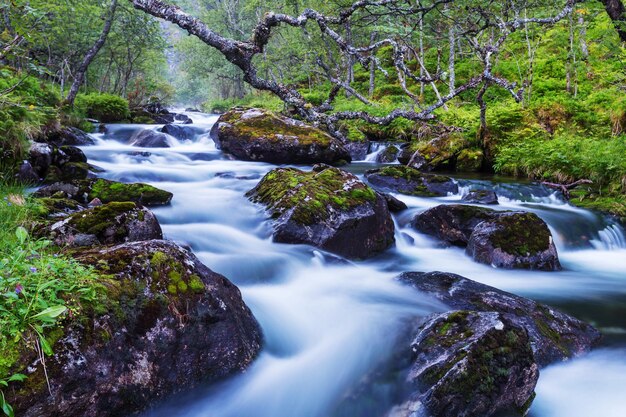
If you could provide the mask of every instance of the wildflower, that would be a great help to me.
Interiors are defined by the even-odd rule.
[[[31,267],[29,268],[32,273],[36,273],[37,272],[37,268],[35,267]]]
[[[15,292],[17,295],[21,294],[23,290],[23,286],[22,285],[18,283],[16,286],[15,291]]]

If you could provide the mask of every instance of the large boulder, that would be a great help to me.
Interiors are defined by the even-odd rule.
[[[148,129],[143,129],[133,134],[129,140],[129,143],[131,146],[142,147],[167,148],[171,146],[168,141],[168,137],[164,133],[158,132],[154,130]]]
[[[435,237],[447,243],[457,246],[466,247],[472,233],[477,225],[483,221],[490,219],[498,213],[494,210],[475,206],[456,204],[440,205],[429,209],[415,216],[412,222],[412,226],[417,230],[421,232]]]
[[[75,213],[64,219],[45,228],[42,232],[58,246],[86,246],[111,244],[156,239],[162,239],[162,232],[158,221],[151,211],[132,202],[113,202]]]
[[[278,164],[307,164],[322,163],[335,164],[349,162],[351,158],[349,153],[339,141],[328,134],[317,128],[297,120],[275,114],[265,110],[236,108],[222,114],[211,130],[211,137],[215,142],[218,148],[238,159],[267,162]]]
[[[311,173],[291,168],[281,168],[270,171],[255,188],[248,192],[247,196],[253,201],[264,205],[274,220],[274,240],[283,243],[309,244],[349,258],[367,258],[383,251],[394,243],[394,225],[385,199],[350,173],[324,165],[316,165]]]
[[[413,287],[422,293],[434,297],[446,305],[452,310],[465,310],[483,312],[496,312],[501,314],[514,325],[525,329],[528,333],[535,360],[541,366],[545,366],[553,362],[565,360],[585,353],[600,340],[601,334],[590,325],[543,304],[476,282],[455,274],[440,272],[421,273],[417,272],[406,272],[397,277],[400,281]]]
[[[445,176],[423,173],[413,168],[401,166],[391,166],[367,171],[365,174],[367,181],[374,186],[390,191],[411,195],[428,197],[433,196],[445,196],[449,193],[458,193],[458,185],[450,178]]]
[[[561,269],[556,249],[550,232],[545,222],[533,213],[521,212],[504,212],[497,215],[490,220],[484,221],[477,225],[471,235],[467,245],[466,252],[476,261],[500,268],[517,269],[532,269],[552,271]]]
[[[15,388],[4,394],[21,417],[58,416],[76,417],[83,416],[104,417],[136,414],[166,396],[189,390],[243,371],[258,354],[261,344],[261,330],[237,288],[224,277],[208,269],[191,253],[172,242],[153,240],[78,251],[74,255],[79,262],[94,267],[99,275],[98,293],[95,301],[83,302],[81,315],[66,317],[61,331],[54,338],[53,355],[46,358],[46,375],[42,366],[26,366],[38,362],[34,349],[26,353],[19,364],[29,378],[11,385]],[[48,393],[48,382],[53,394]]]
[[[556,248],[547,224],[535,214],[522,211],[499,211],[482,207],[455,204],[437,206],[417,215],[412,222],[413,227],[419,231],[433,236],[447,243],[466,248],[466,253],[476,261],[500,268],[515,269],[534,269],[552,271],[561,269]]]
[[[45,177],[47,172],[51,165],[53,160],[54,146],[44,143],[33,143],[29,151],[29,161],[32,167],[39,177],[41,178]]]
[[[457,132],[440,132],[439,135],[431,139],[412,143],[408,146],[404,148],[398,156],[400,163],[425,172],[436,170],[443,170],[452,171],[455,167],[457,156],[461,150],[467,146],[466,140]]]
[[[171,192],[162,190],[147,184],[139,183],[132,183],[128,184],[104,179],[95,179],[78,180],[69,182],[58,182],[41,188],[33,194],[36,197],[43,197],[66,198],[75,200],[85,205],[97,197],[102,203],[115,202],[133,202],[147,206],[153,206],[166,205],[170,203],[173,196]]]
[[[600,333],[590,325],[540,303],[453,274],[441,272],[404,272],[397,279],[419,291],[421,296],[430,296],[444,304],[446,311],[415,320],[410,327],[411,340],[398,353],[398,362],[403,363],[402,358],[409,359],[404,387],[398,387],[398,392],[405,392],[398,404],[387,413],[386,417],[451,416],[525,415],[532,403],[539,368],[586,353],[600,340]]]
[[[487,416],[512,411],[523,416],[534,398],[534,391],[539,375],[538,367],[534,359],[527,331],[498,312],[452,311],[431,317],[420,329],[412,342],[413,359],[406,383],[422,388],[415,392],[402,404],[395,407],[388,415],[392,417],[415,417],[415,410],[426,409],[424,414],[440,417],[475,416]]]

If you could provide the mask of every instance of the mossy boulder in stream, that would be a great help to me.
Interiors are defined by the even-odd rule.
[[[215,142],[218,148],[237,159],[268,162],[278,164],[310,164],[319,163],[338,164],[351,161],[350,153],[339,141],[320,129],[297,120],[275,114],[266,110],[236,108],[222,114],[211,130],[211,137]]]
[[[367,171],[365,174],[367,181],[374,186],[386,190],[411,195],[424,197],[445,196],[449,193],[458,193],[458,185],[451,178],[440,175],[429,174],[421,172],[416,169],[401,165],[396,165]]]
[[[389,417],[407,417],[415,415],[412,411],[423,407],[427,410],[426,414],[441,417],[474,416],[490,416],[497,413],[514,412],[510,414],[524,415],[534,397],[534,391],[539,375],[538,367],[534,359],[528,335],[525,329],[513,323],[498,312],[452,311],[430,317],[419,330],[411,345],[413,360],[406,382],[421,388],[389,413]]]
[[[147,206],[156,206],[169,204],[173,196],[170,192],[162,190],[147,184],[139,183],[132,183],[128,184],[104,179],[88,179],[68,182],[59,182],[41,188],[33,194],[36,197],[43,197],[66,198],[73,199],[81,203],[85,204],[97,197],[102,203],[115,202],[126,202],[130,201]]]
[[[381,252],[394,244],[394,226],[385,199],[350,173],[324,165],[316,165],[310,173],[292,168],[280,168],[270,171],[253,190],[249,191],[247,195],[252,201],[260,203],[266,207],[274,221],[274,240],[278,242],[309,244],[351,258],[366,258]]]
[[[580,355],[590,350],[600,339],[600,333],[590,325],[540,303],[450,273],[440,272],[405,272],[396,279],[418,291],[420,300],[429,295],[442,303],[444,312],[434,314],[426,318],[418,318],[409,324],[407,331],[411,338],[396,351],[399,363],[404,363],[401,358],[408,359],[404,387],[396,388],[401,397],[385,416],[392,417],[441,416],[464,416],[525,415],[532,402],[539,368]]]
[[[551,234],[546,223],[535,214],[521,211],[497,211],[489,208],[455,204],[453,205],[439,205],[417,215],[412,222],[413,227],[419,231],[430,235],[456,246],[466,247],[466,253],[476,261],[500,268],[517,269],[534,269],[550,271],[560,270],[561,266]]]
[[[553,362],[565,360],[583,354],[600,341],[601,334],[594,328],[588,324],[548,306],[451,273],[439,272],[422,273],[418,272],[406,272],[398,276],[398,280],[416,289],[421,293],[435,297],[451,310],[466,310],[484,312],[496,312],[501,314],[514,325],[524,328],[528,332],[535,359],[540,366],[545,366]]]
[[[474,260],[499,268],[534,269],[552,271],[561,269],[556,249],[550,232],[546,224],[535,213],[519,212],[504,212],[494,216],[491,220],[483,221],[476,226],[469,239],[466,251]]]
[[[42,232],[58,246],[86,246],[112,244],[134,241],[161,239],[162,235],[161,227],[153,213],[146,208],[138,206],[132,202],[113,202],[75,213],[66,218],[47,227]]]
[[[91,416],[96,417],[134,415],[169,395],[189,390],[243,371],[258,354],[261,344],[261,329],[243,300],[239,290],[227,279],[204,266],[192,253],[171,242],[154,240],[76,251],[73,256],[80,262],[94,267],[99,274],[97,301],[83,305],[83,313],[76,318],[68,316],[53,345],[54,355],[46,357],[46,367],[52,395],[49,394],[42,366],[28,366],[37,362],[35,352],[23,357],[15,367],[29,376],[24,382],[16,382],[4,393],[20,417],[60,416],[73,417]]]

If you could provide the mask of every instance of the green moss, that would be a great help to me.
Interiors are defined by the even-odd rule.
[[[505,252],[513,255],[526,256],[529,254],[535,254],[549,249],[551,240],[551,235],[547,227],[534,213],[517,213],[498,217],[495,221],[499,226],[492,236],[491,241],[494,245]]]
[[[583,190],[581,189],[572,191],[570,203],[576,206],[590,210],[594,210],[610,214],[615,216],[624,224],[626,224],[626,194],[618,193],[617,192],[611,193],[608,189],[603,192]]]
[[[476,148],[472,148],[470,149],[463,149],[457,157],[456,166],[456,171],[461,172],[477,172],[481,169],[483,161],[483,150]]]
[[[307,172],[292,168],[282,168],[276,169],[267,174],[256,187],[246,194],[254,201],[266,205],[272,217],[277,218],[287,211],[293,210],[293,219],[301,224],[311,224],[328,219],[333,210],[348,210],[376,199],[376,192],[349,174],[336,168],[327,167],[317,171]],[[345,187],[348,182],[350,187]]]
[[[194,274],[189,277],[188,286],[191,291],[195,293],[201,293],[205,291],[205,285],[202,281],[199,276],[198,276]]]
[[[136,204],[131,202],[113,202],[74,214],[68,223],[77,230],[82,233],[99,235],[112,226],[115,226],[115,218],[120,215],[137,209]],[[121,230],[117,229],[116,233],[120,234],[127,233],[123,226],[119,226]]]
[[[40,214],[45,215],[55,213],[64,212],[70,210],[76,210],[79,208],[79,204],[74,200],[67,199],[63,198],[39,198],[35,200],[46,210]]]
[[[104,203],[111,202],[125,202],[130,201],[147,205],[160,205],[167,204],[171,201],[172,193],[154,187],[147,184],[137,183],[128,184],[110,181],[102,179],[95,180],[97,181],[81,183],[82,186],[87,188],[89,199],[98,198]]]
[[[311,126],[287,123],[283,120],[271,112],[267,111],[263,111],[263,115],[242,119],[243,110],[237,109],[224,114],[220,120],[226,124],[220,124],[220,129],[232,129],[237,132],[237,136],[253,140],[261,138],[274,142],[287,140],[292,141],[296,141],[301,144],[319,144],[324,146],[328,146],[332,140],[331,136],[319,129]]]

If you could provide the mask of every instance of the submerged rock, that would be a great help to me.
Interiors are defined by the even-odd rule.
[[[476,204],[495,205],[499,204],[497,195],[494,191],[486,190],[472,190],[466,195],[461,199],[465,203],[472,204]]]
[[[546,223],[535,214],[521,211],[498,211],[488,208],[457,204],[437,206],[417,215],[412,222],[413,227],[419,231],[430,235],[456,246],[466,247],[466,253],[478,262],[501,268],[518,269],[536,269],[549,271],[560,270],[561,266],[551,234]]]
[[[430,196],[445,196],[449,193],[458,193],[458,185],[451,178],[441,175],[425,174],[413,168],[405,166],[389,166],[384,168],[369,170],[364,174],[368,182],[377,187],[404,194],[429,197]]]
[[[42,366],[28,368],[26,381],[13,384],[14,389],[4,393],[19,415],[24,417],[57,416],[77,417],[82,416],[103,417],[117,415],[133,415],[168,395],[188,390],[242,371],[252,362],[261,348],[261,330],[238,290],[230,281],[206,267],[190,252],[171,242],[154,240],[79,251],[74,254],[79,262],[92,266],[101,274],[97,300],[83,304],[83,313],[76,318],[67,316],[62,332],[55,338],[52,356],[46,358],[47,375],[53,395],[49,395]],[[34,351],[32,357],[24,358],[23,365],[36,361]]]
[[[129,201],[148,206],[152,206],[165,205],[169,204],[173,196],[170,192],[162,190],[147,184],[139,183],[132,183],[128,184],[102,179],[88,179],[68,182],[58,182],[41,188],[33,194],[36,197],[45,197],[66,198],[73,199],[85,205],[97,197],[102,203],[117,202],[125,202]]]
[[[265,206],[274,220],[274,240],[278,242],[308,244],[351,258],[367,258],[385,250],[394,243],[394,226],[385,199],[350,173],[324,165],[316,165],[311,173],[291,168],[280,168],[270,171],[255,188],[246,194],[250,199]]]
[[[44,234],[59,246],[85,246],[113,244],[135,241],[158,239],[162,239],[162,233],[161,228],[155,216],[150,210],[138,206],[132,202],[112,202],[75,213],[63,220],[53,224],[43,230]]]
[[[466,310],[484,312],[498,312],[515,325],[524,328],[528,332],[535,359],[540,366],[545,366],[553,362],[565,360],[585,353],[600,340],[601,334],[590,325],[543,304],[476,282],[455,274],[440,272],[421,273],[417,272],[407,272],[400,275],[398,279],[425,294],[433,296],[454,310]]]
[[[167,136],[163,133],[148,129],[143,129],[133,134],[128,143],[132,146],[141,147],[168,148],[170,147]]]
[[[339,141],[320,129],[297,120],[275,114],[265,110],[236,108],[222,114],[211,130],[211,137],[215,142],[218,148],[238,159],[267,162],[278,164],[308,164],[321,163],[336,164],[348,162],[352,159],[349,153]]]
[[[472,416],[489,416],[503,412],[512,411],[523,415],[531,404],[539,374],[526,330],[508,319],[503,314],[496,312],[454,311],[433,316],[423,325],[412,342],[411,349],[414,353],[413,362],[407,378],[407,383],[422,388],[402,404],[396,407],[389,413],[389,417],[409,417],[415,415],[413,410],[426,409],[428,415],[443,417]]]
[[[432,296],[447,306],[448,311],[417,320],[413,323],[411,340],[399,354],[398,361],[402,363],[402,357],[410,359],[403,387],[398,387],[398,392],[406,392],[403,399],[387,413],[386,417],[462,416],[525,415],[533,400],[539,367],[585,353],[600,340],[600,333],[590,325],[537,302],[453,274],[441,272],[405,272],[396,279],[416,289],[424,295]]]

